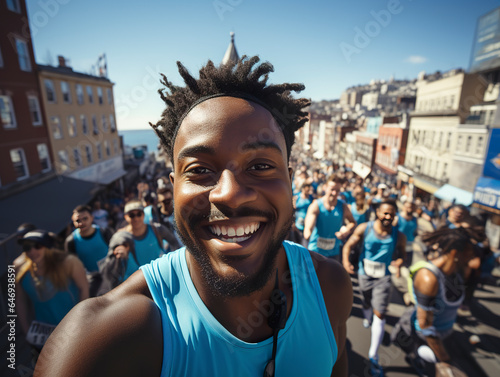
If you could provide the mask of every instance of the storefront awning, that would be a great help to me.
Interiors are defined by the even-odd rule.
[[[439,188],[439,187],[428,181],[418,177],[414,177],[414,185],[418,188],[431,194],[434,194]]]
[[[107,185],[122,177],[127,174],[127,171],[123,170],[125,169],[121,169],[116,171],[115,171],[108,175],[98,180],[98,184],[99,183],[103,185]]]
[[[472,203],[473,199],[473,194],[470,192],[459,188],[449,184],[445,184],[434,193],[434,196],[440,199],[445,200],[449,202],[455,202],[456,204],[460,204],[468,206]]]
[[[27,222],[32,223],[38,228],[43,229],[57,233],[64,229],[70,220],[73,209],[80,204],[85,204],[92,200],[94,193],[94,189],[98,186],[94,183],[75,179],[64,176],[58,176],[19,193],[0,200],[0,233],[7,234],[12,234],[20,224]]]
[[[481,176],[478,181],[474,190],[473,199],[474,203],[492,210],[497,213],[500,211],[500,181],[490,177]]]

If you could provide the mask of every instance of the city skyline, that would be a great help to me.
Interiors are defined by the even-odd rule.
[[[128,1],[99,3],[94,0],[84,2],[63,0],[26,0],[37,64],[57,64],[57,55],[63,55],[75,71],[88,73],[101,54],[106,53],[110,81],[115,82],[114,95],[118,129],[146,129],[149,122],[157,122],[165,106],[158,95],[160,72],[165,74],[175,84],[182,84],[175,62],[179,59],[194,75],[210,59],[219,64],[230,42],[229,32],[234,30],[236,47],[240,55],[259,55],[262,61],[270,61],[277,71],[269,76],[271,82],[303,82],[307,88],[300,94],[315,101],[338,99],[343,90],[351,86],[369,83],[371,79],[387,80],[392,76],[396,79],[415,79],[421,70],[430,73],[458,68],[468,69],[478,17],[498,7],[498,2],[483,0],[473,4],[465,1],[443,1],[437,4],[429,1],[393,0],[376,2],[365,0],[349,3],[328,3],[324,1],[312,1],[307,3],[276,1],[272,2],[235,0],[193,1],[159,3],[152,0],[138,4]]]

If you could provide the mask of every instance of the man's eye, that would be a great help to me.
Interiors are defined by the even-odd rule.
[[[272,169],[272,166],[268,164],[264,163],[257,163],[259,164],[255,164],[249,168],[251,169],[249,170],[267,170]]]
[[[186,172],[189,174],[192,174],[197,175],[206,174],[210,172],[209,169],[202,167],[195,167],[190,169]]]

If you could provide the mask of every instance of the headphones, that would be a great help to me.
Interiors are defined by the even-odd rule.
[[[266,365],[263,376],[266,377],[274,377],[275,371],[275,360],[277,349],[277,343],[279,330],[283,329],[285,327],[286,323],[287,306],[286,295],[279,289],[278,278],[278,270],[276,270],[275,286],[271,294],[270,300],[274,306],[270,315],[269,314],[268,323],[269,327],[273,330],[273,344],[272,357]]]

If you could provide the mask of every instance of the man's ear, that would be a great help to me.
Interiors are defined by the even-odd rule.
[[[288,169],[290,181],[292,181],[293,178],[293,174],[294,172],[293,168],[289,167]]]
[[[174,172],[170,172],[172,173],[169,173],[169,178],[172,185],[174,184]]]

